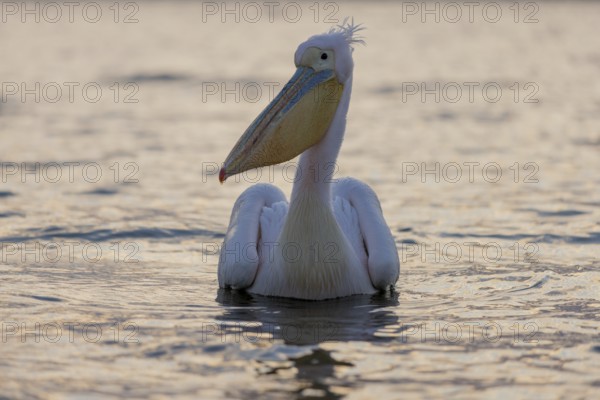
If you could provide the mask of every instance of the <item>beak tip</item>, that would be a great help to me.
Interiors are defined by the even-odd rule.
[[[227,177],[226,176],[225,168],[221,168],[220,172],[219,173],[219,181],[222,185],[224,183]]]

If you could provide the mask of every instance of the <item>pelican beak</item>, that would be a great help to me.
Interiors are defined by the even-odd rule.
[[[330,69],[316,71],[311,67],[300,66],[291,79],[276,97],[251,124],[238,141],[228,156],[219,174],[219,179],[222,184],[228,177],[255,168],[277,164],[290,160],[317,143],[325,136],[333,119],[343,92],[343,85],[338,82],[334,71]]]

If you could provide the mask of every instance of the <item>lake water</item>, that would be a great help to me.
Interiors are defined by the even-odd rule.
[[[0,304],[0,398],[254,398],[258,396],[273,398],[591,398],[600,388],[600,223],[600,46],[597,20],[600,4],[589,2],[496,3],[472,9],[429,3],[278,3],[271,13],[265,5],[178,2],[82,3],[72,9],[40,3],[3,3],[0,28],[1,77]],[[218,183],[216,171],[239,136],[293,73],[293,51],[310,35],[322,32],[346,15],[366,25],[366,45],[356,47],[353,97],[337,175],[364,179],[377,193],[397,244],[402,266],[395,293],[311,303],[267,298],[217,290],[218,252],[235,198],[255,181],[272,182],[290,193],[294,163]]]

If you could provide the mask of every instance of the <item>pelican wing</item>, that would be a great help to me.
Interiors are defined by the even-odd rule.
[[[334,209],[337,221],[355,250],[359,259],[365,260],[371,281],[374,287],[381,290],[385,290],[396,282],[399,276],[400,264],[395,242],[390,230],[385,221],[379,201],[374,191],[367,184],[352,178],[344,178],[338,180],[333,186]]]
[[[237,200],[233,208],[228,229],[222,246],[219,260],[218,273],[219,287],[224,288],[230,287],[236,289],[242,289],[251,286],[257,274],[259,263],[259,254],[258,247],[262,237],[266,232],[261,232],[261,218],[266,210],[276,203],[286,201],[283,192],[275,186],[267,184],[257,184],[244,191]],[[263,223],[262,229],[266,229]]]

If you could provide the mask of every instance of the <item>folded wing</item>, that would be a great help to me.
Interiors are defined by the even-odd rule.
[[[237,200],[233,208],[228,229],[221,250],[218,268],[219,287],[224,288],[242,289],[251,286],[257,274],[259,263],[259,253],[258,248],[261,237],[261,218],[265,207],[271,207],[274,203],[281,202],[286,200],[282,191],[273,185],[265,184],[256,184],[244,191]]]
[[[394,285],[398,279],[400,270],[400,263],[394,239],[388,226],[385,221],[379,201],[374,191],[367,184],[352,178],[337,179],[333,187],[334,210],[338,223],[355,249],[360,260],[366,259],[367,267],[371,281],[374,287],[380,290],[385,290],[390,286]],[[362,238],[362,243],[358,242],[357,236]],[[357,223],[351,219],[358,219]]]

